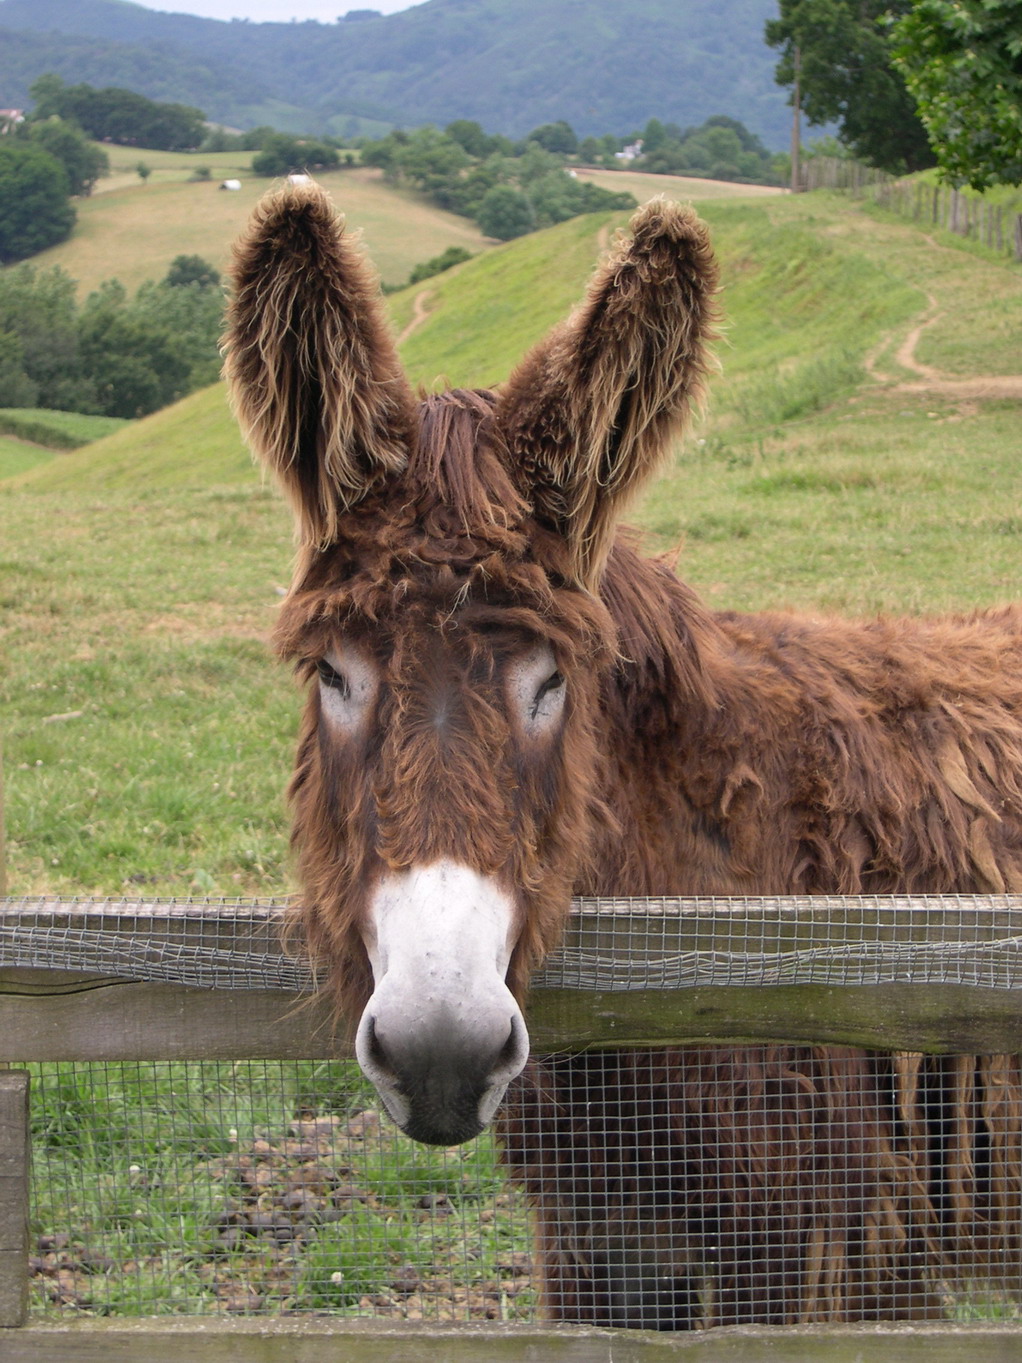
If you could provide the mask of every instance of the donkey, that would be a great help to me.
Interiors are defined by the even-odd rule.
[[[512,1080],[517,1096],[502,1120],[507,1160],[536,1202],[548,1313],[560,1319],[679,1328],[716,1321],[850,1319],[940,1314],[933,1281],[947,1270],[948,1237],[1018,1263],[1022,1086],[1014,1061],[965,1060],[955,1127],[934,1116],[951,1083],[940,1063],[798,1046],[631,1052],[530,1062],[522,1003],[530,973],[560,938],[573,894],[613,896],[1008,891],[1022,889],[1022,614],[1014,608],[926,622],[711,613],[663,562],[640,557],[619,523],[704,398],[718,318],[718,271],[705,228],[691,210],[660,200],[646,205],[592,280],[580,309],[533,348],[501,388],[415,396],[402,372],[371,269],[320,189],[311,184],[268,195],[236,249],[224,368],[241,428],[294,507],[299,555],[275,639],[309,689],[290,790],[304,932],[343,1014],[356,1023],[355,1053],[395,1123],[416,1140],[452,1146],[491,1122]],[[1012,1115],[998,1126],[988,1097],[995,1082]]]

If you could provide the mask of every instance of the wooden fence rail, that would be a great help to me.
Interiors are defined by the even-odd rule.
[[[23,1328],[0,1331],[0,1356],[8,1363],[78,1363],[114,1359],[178,1363],[182,1357],[266,1363],[337,1363],[341,1360],[533,1360],[537,1363],[672,1358],[741,1362],[875,1359],[957,1363],[967,1349],[975,1363],[1022,1357],[1022,1331],[1005,1327],[738,1329],[680,1336],[558,1327],[396,1326],[367,1321],[105,1320],[24,1324],[27,1295],[27,1080],[3,1062],[216,1059],[320,1059],[351,1054],[326,1007],[298,988],[254,987],[235,989],[130,977],[141,969],[162,969],[197,944],[214,942],[223,959],[253,960],[252,922],[263,922],[257,953],[268,969],[285,958],[276,933],[281,911],[273,906],[249,906],[243,914],[206,905],[0,900],[0,1323]],[[579,902],[559,959],[540,977],[527,1008],[534,1048],[539,1052],[571,1048],[768,1040],[850,1044],[943,1053],[1022,1050],[1022,991],[1009,987],[893,978],[884,983],[697,984],[689,988],[653,987],[666,960],[674,970],[717,970],[723,944],[761,979],[783,977],[802,952],[809,972],[847,960],[862,941],[869,970],[899,972],[905,950],[951,961],[999,958],[1010,982],[1015,952],[1022,951],[1022,897],[994,896],[974,898]],[[85,936],[109,936],[108,966],[83,970],[25,964],[39,932],[67,941],[73,960]],[[613,988],[567,988],[565,977],[629,943],[630,962]]]

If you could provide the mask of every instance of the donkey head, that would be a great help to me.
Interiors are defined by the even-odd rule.
[[[277,632],[278,647],[310,684],[291,793],[306,933],[345,1014],[358,1021],[355,1053],[395,1121],[416,1139],[447,1145],[478,1134],[527,1058],[528,1039],[519,1004],[531,968],[556,941],[596,839],[609,824],[601,731],[601,681],[615,652],[614,632],[598,590],[621,509],[659,464],[666,446],[703,389],[717,275],[703,227],[689,211],[657,201],[635,215],[631,238],[598,270],[581,310],[534,348],[498,393],[455,391],[416,400],[404,376],[385,325],[375,279],[321,191],[313,186],[287,189],[264,200],[236,253],[225,368],[238,417],[255,452],[275,474],[293,505],[300,548],[295,577]]]

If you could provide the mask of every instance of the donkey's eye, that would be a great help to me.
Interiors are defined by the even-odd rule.
[[[553,733],[563,710],[566,687],[552,648],[546,643],[540,644],[512,659],[508,667],[507,680],[510,701],[527,738],[539,738]]]
[[[536,691],[533,700],[531,710],[531,717],[536,720],[542,707],[544,699],[563,688],[565,681],[564,676],[556,670],[542,682]]]
[[[355,647],[341,640],[315,663],[319,680],[318,699],[320,712],[335,736],[351,736],[365,728],[379,689],[379,669],[375,662]]]
[[[350,695],[350,685],[346,676],[337,670],[325,659],[320,659],[317,663],[317,670],[321,683],[325,686],[340,693],[343,698],[347,699]]]

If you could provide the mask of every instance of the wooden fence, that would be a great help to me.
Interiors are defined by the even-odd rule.
[[[4,1067],[12,1062],[334,1058],[348,1053],[322,1007],[298,1006],[295,992],[276,988],[217,989],[125,978],[129,963],[113,950],[104,971],[0,965],[0,1326],[0,1356],[8,1363],[110,1363],[111,1359],[174,1363],[201,1355],[204,1362],[295,1363],[401,1359],[403,1363],[527,1359],[534,1363],[630,1363],[676,1357],[715,1363],[896,1361],[993,1363],[1022,1356],[1022,1329],[1003,1326],[737,1328],[674,1335],[571,1327],[422,1325],[361,1320],[173,1318],[28,1323],[28,1085],[26,1073]],[[867,1045],[932,1053],[1017,1052],[1022,1042],[1022,995],[1016,989],[964,984],[736,984],[674,989],[639,987],[594,991],[540,986],[530,999],[529,1024],[536,1050],[764,1040]],[[736,911],[750,908],[770,927],[761,939],[781,962],[805,939],[804,914],[820,928],[820,900],[683,901],[686,911],[670,916],[671,901],[655,901],[668,924],[655,949],[681,961],[715,941],[734,942]],[[883,942],[943,945],[936,899],[829,901],[851,907],[833,920],[832,945],[853,944],[864,921],[883,918]],[[217,907],[132,904],[101,906],[156,953],[208,928]],[[957,923],[957,944],[1013,953],[1022,939],[1022,897],[988,897]],[[0,901],[0,923],[8,941],[44,920],[69,930],[98,909],[86,903]],[[598,905],[589,900],[573,918],[566,949],[581,942],[589,954],[605,929]],[[644,924],[643,901],[624,901],[615,911]],[[232,924],[217,925],[217,946],[230,948]],[[251,949],[251,941],[238,938],[239,953]]]
[[[855,198],[869,198],[887,210],[920,224],[938,228],[978,241],[990,249],[1022,263],[1022,214],[1014,207],[990,203],[980,196],[945,185],[932,185],[913,180],[903,180],[855,161],[829,157],[814,157],[802,162],[800,177],[802,191],[824,188],[849,192]]]

